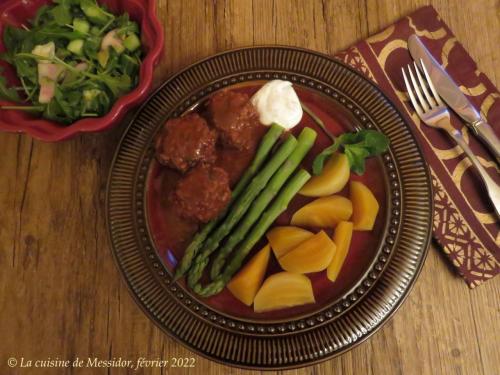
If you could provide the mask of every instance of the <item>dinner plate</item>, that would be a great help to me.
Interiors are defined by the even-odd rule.
[[[415,139],[400,113],[376,86],[345,64],[322,54],[298,48],[272,46],[244,48],[218,54],[194,64],[168,79],[139,110],[126,131],[115,155],[108,182],[107,201],[107,221],[115,259],[137,304],[162,330],[193,350],[213,360],[240,367],[272,369],[304,366],[330,358],[348,350],[374,333],[399,307],[415,282],[425,259],[429,243],[432,219],[432,197],[429,173]],[[154,158],[154,139],[166,119],[179,116],[205,100],[216,91],[226,88],[251,93],[272,78],[292,81],[302,102],[308,105],[334,134],[364,128],[380,130],[390,139],[390,149],[382,156],[369,160],[365,175],[355,178],[364,182],[373,190],[382,207],[372,233],[357,232],[347,259],[336,283],[325,282],[324,272],[311,275],[317,303],[259,315],[226,292],[207,299],[198,298],[182,281],[174,282],[172,278],[174,268],[182,254],[182,247],[171,244],[179,234],[173,232],[162,206],[162,186],[169,183],[169,176],[164,174]],[[312,155],[328,145],[328,138],[320,134]],[[305,202],[303,197],[296,197],[291,203],[291,212]],[[305,114],[301,126],[315,126],[314,120]],[[278,223],[288,223],[290,210],[278,219]]]

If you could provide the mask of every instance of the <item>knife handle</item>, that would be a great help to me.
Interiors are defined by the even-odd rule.
[[[473,152],[463,138],[462,133],[458,130],[455,129],[451,130],[447,130],[451,136],[463,150],[468,157],[472,164],[475,168],[484,183],[489,197],[492,203],[498,218],[500,218],[500,186],[495,183],[488,173],[483,167]]]
[[[481,119],[471,124],[474,132],[489,148],[495,157],[497,162],[500,163],[500,141],[496,135],[492,128],[487,122]]]

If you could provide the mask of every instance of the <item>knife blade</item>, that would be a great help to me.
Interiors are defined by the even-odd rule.
[[[481,139],[490,149],[498,162],[500,163],[500,141],[491,127],[483,118],[462,92],[458,86],[439,63],[436,61],[417,35],[413,34],[408,38],[408,48],[413,59],[417,61],[421,60],[427,69],[431,79],[439,94],[444,101],[464,120],[468,127],[472,129],[473,133]]]

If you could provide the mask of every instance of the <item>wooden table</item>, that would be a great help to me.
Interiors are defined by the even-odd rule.
[[[45,144],[21,135],[0,133],[0,374],[53,374],[67,371],[11,369],[7,366],[7,359],[14,356],[17,360],[95,358],[151,359],[194,356],[197,367],[188,372],[195,374],[241,374],[246,372],[219,365],[196,355],[160,332],[133,302],[112,260],[105,222],[104,202],[107,177],[113,153],[124,128],[125,124],[107,133],[82,136],[70,141],[56,144]],[[368,341],[336,359],[290,373],[335,374],[500,374],[500,353],[498,349],[500,294],[500,277],[471,291],[453,272],[440,252],[432,247],[417,285],[398,313]],[[165,27],[166,44],[163,60],[156,71],[156,85],[183,67],[199,59],[230,48],[257,44],[285,44],[305,47],[331,54],[378,30],[428,2],[411,0],[377,2],[368,0],[308,1],[282,0],[236,0],[232,1],[192,0],[160,0],[159,13]],[[498,87],[500,83],[500,41],[499,6],[497,1],[458,1],[436,0],[431,2],[480,66]],[[84,374],[124,373],[119,369],[74,369],[73,373]],[[134,372],[138,374],[188,373],[185,369],[155,369]]]

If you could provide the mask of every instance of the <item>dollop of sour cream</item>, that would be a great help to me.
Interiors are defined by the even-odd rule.
[[[251,101],[259,114],[259,120],[264,125],[270,125],[276,123],[287,129],[291,129],[299,123],[303,115],[303,111],[298,97],[290,82],[281,80],[271,80],[263,86],[252,96]]]

